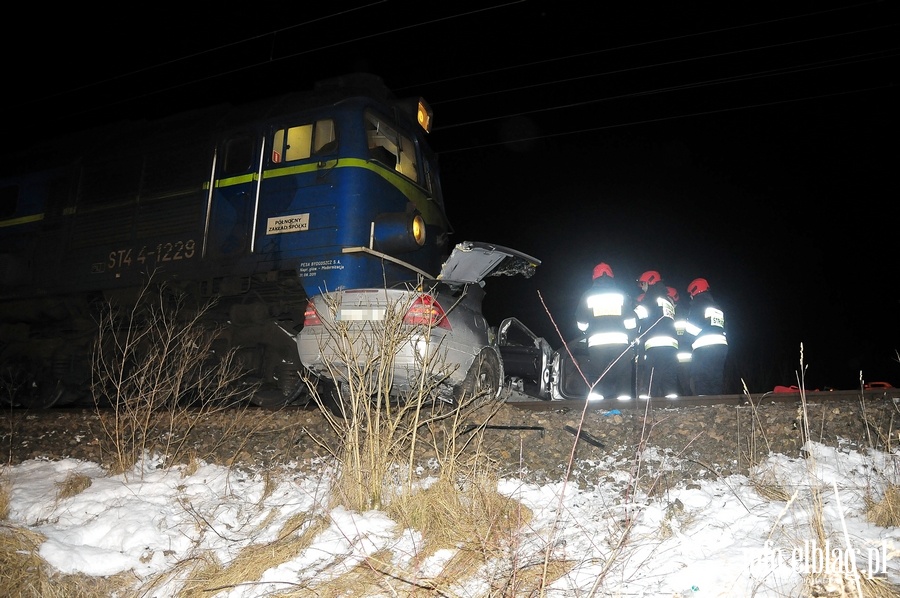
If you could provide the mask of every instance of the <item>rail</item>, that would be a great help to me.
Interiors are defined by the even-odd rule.
[[[772,403],[800,403],[802,395],[810,403],[859,401],[862,397],[866,400],[889,400],[900,406],[900,388],[880,388],[865,390],[808,391],[802,394],[798,392],[775,392],[723,395],[697,396],[686,396],[675,399],[654,398],[649,400],[651,406],[655,408],[672,408],[718,404],[757,406]],[[508,391],[505,402],[523,409],[542,411],[581,409],[584,404],[580,400],[538,400],[533,397],[513,391]],[[627,401],[607,400],[590,402],[589,409],[602,410],[644,410],[647,406],[648,400],[635,399]]]

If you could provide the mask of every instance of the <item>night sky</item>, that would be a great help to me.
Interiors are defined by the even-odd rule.
[[[498,2],[475,10],[450,3],[419,5],[391,0],[350,5],[262,5],[224,14],[179,13],[165,6],[94,16],[80,7],[47,25],[42,15],[24,16],[4,43],[7,114],[2,126],[6,145],[41,140],[60,127],[80,128],[121,119],[150,118],[222,102],[241,102],[311,87],[314,80],[361,70],[378,74],[401,96],[422,94],[436,111],[432,145],[441,155],[444,194],[456,241],[475,240],[510,246],[543,261],[532,279],[490,279],[485,311],[492,322],[515,315],[556,346],[576,334],[572,313],[597,261],[606,261],[629,292],[638,293],[634,280],[645,270],[656,269],[688,304],[687,283],[704,276],[725,309],[730,345],[729,377],[734,385],[744,379],[753,393],[796,383],[802,342],[807,388],[858,388],[860,378],[900,383],[900,336],[897,215],[900,13],[897,2],[781,2],[736,8],[726,3],[668,3]]]

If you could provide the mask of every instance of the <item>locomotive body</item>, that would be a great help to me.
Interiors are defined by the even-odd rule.
[[[19,393],[18,402],[42,407],[78,396],[90,380],[90,355],[100,305],[109,302],[128,304],[150,280],[162,282],[200,301],[216,300],[207,317],[209,326],[224,327],[220,345],[239,349],[242,365],[264,386],[256,401],[262,404],[289,402],[302,388],[294,336],[301,328],[308,296],[328,290],[389,285],[437,273],[448,252],[451,229],[445,215],[437,160],[424,139],[433,116],[423,99],[396,99],[376,76],[354,75],[318,83],[314,90],[241,106],[221,106],[151,122],[123,124],[40,142],[7,162],[0,177],[0,361],[8,378],[28,379],[28,393]]]

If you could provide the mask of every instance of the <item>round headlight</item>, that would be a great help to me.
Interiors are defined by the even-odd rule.
[[[380,213],[375,220],[374,238],[375,248],[380,251],[387,253],[400,253],[418,249],[425,244],[426,236],[426,227],[423,217],[417,212]]]
[[[416,214],[413,219],[412,224],[412,234],[417,244],[421,247],[425,243],[426,232],[424,220],[420,214]]]

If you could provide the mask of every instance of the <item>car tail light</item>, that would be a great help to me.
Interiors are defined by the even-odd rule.
[[[443,309],[440,305],[431,295],[423,294],[416,299],[411,306],[404,317],[403,323],[409,325],[423,325],[431,327],[438,327],[451,330],[450,324]]]
[[[304,315],[304,327],[311,326],[317,326],[322,324],[317,312],[314,302],[311,300],[309,300]]]

